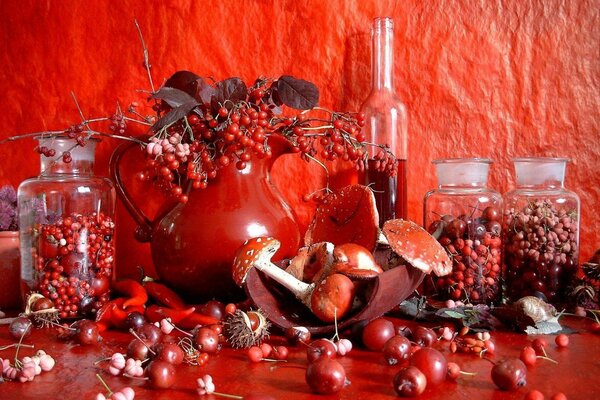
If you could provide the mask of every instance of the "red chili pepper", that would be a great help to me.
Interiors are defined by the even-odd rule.
[[[216,324],[220,321],[214,317],[203,314],[197,313],[193,313],[183,319],[178,323],[178,327],[182,329],[192,329],[199,325],[203,326]]]
[[[108,327],[115,326],[120,326],[124,323],[128,313],[122,309],[124,304],[125,300],[124,298],[117,298],[108,302],[103,306],[99,309],[96,315],[96,322],[100,322]]]
[[[144,287],[146,288],[148,295],[158,303],[167,307],[177,310],[184,310],[188,308],[188,307],[181,297],[171,289],[165,285],[154,281],[148,281],[150,282],[145,282]]]
[[[166,318],[170,318],[173,324],[178,324],[181,320],[185,318],[191,314],[195,311],[195,307],[191,307],[187,309],[183,310],[177,310],[165,307],[154,305],[152,305],[146,308],[146,317],[150,322],[154,323]]]
[[[145,304],[148,300],[148,294],[143,286],[138,282],[132,279],[126,279],[121,281],[113,282],[112,287],[115,291],[127,297],[122,307],[123,309],[129,306],[140,306]]]

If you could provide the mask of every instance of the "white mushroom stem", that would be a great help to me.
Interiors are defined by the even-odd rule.
[[[310,301],[311,295],[315,287],[315,283],[309,284],[297,279],[293,276],[267,260],[258,260],[254,265],[254,267],[280,284],[291,292],[297,298],[310,308],[311,300]]]

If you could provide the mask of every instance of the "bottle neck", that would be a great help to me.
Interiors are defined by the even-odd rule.
[[[93,174],[96,139],[92,139],[88,140],[84,147],[76,145],[75,140],[67,138],[47,138],[39,139],[39,147],[45,146],[49,149],[54,149],[55,155],[49,158],[43,154],[40,155],[40,176],[53,175],[91,175]]]
[[[393,20],[388,17],[383,18],[376,18],[373,23],[371,34],[372,34],[372,90],[386,90],[393,91],[393,51],[394,47],[393,42]]]

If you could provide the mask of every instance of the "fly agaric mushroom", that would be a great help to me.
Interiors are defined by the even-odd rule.
[[[337,193],[330,193],[317,207],[315,216],[305,235],[305,244],[309,245],[320,242],[328,241],[338,245],[349,243],[359,244],[371,251],[375,249],[378,235],[378,223],[379,217],[373,193],[368,187],[360,185],[350,185],[342,189]]]
[[[351,280],[345,276],[338,274],[330,275],[321,282],[305,283],[273,264],[270,260],[280,246],[280,242],[270,237],[258,237],[249,239],[236,251],[233,267],[233,279],[237,285],[242,286],[246,279],[248,271],[252,268],[257,269],[283,286],[311,310],[316,317],[325,322],[332,322],[336,318],[342,318],[351,308],[354,296],[354,286]]]
[[[437,240],[421,227],[410,221],[399,219],[385,221],[383,228],[383,233],[392,251],[406,260],[413,266],[428,274],[433,271],[437,276],[443,276],[449,274],[452,270],[452,263],[447,253]]]

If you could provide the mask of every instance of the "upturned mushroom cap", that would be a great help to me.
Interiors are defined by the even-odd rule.
[[[314,281],[314,279],[318,272],[324,268],[328,270],[330,269],[333,262],[333,256],[334,244],[327,242],[320,242],[301,248],[296,256],[290,261],[290,265],[286,268],[286,272],[290,273],[298,279],[308,282]]]
[[[372,251],[375,247],[378,234],[378,223],[379,217],[373,193],[368,187],[360,185],[352,185],[343,188],[337,193],[331,193],[318,205],[315,216],[305,235],[305,244],[310,245],[314,243],[328,241],[338,245],[346,243],[356,243]]]
[[[391,249],[397,254],[403,258],[413,266],[428,274],[433,271],[437,276],[443,276],[449,274],[452,270],[452,263],[447,253],[438,241],[420,226],[410,221],[398,219],[385,221],[383,228],[383,233]]]
[[[335,262],[331,272],[344,274],[352,279],[363,280],[373,279],[383,272],[382,268],[377,264],[372,253],[363,246],[353,243],[347,243],[335,247],[333,254]]]
[[[233,279],[236,284],[241,287],[245,281],[248,271],[258,263],[270,263],[270,259],[277,251],[281,244],[279,241],[271,237],[255,237],[247,240],[242,246],[237,249],[234,259],[232,271],[233,275]]]

